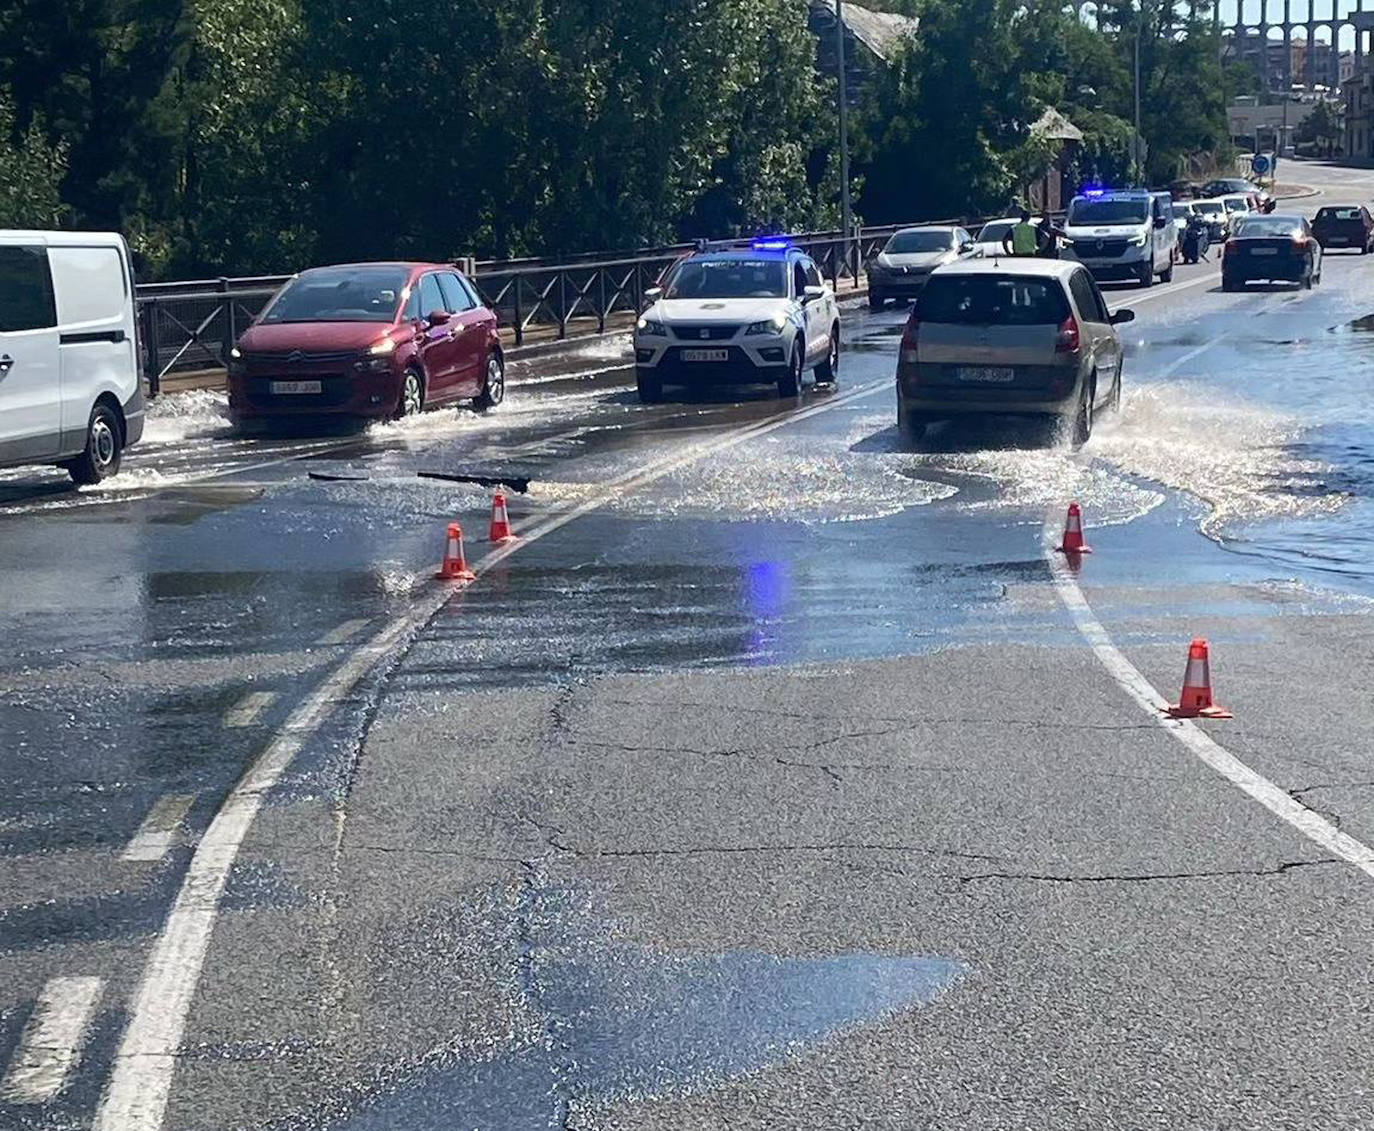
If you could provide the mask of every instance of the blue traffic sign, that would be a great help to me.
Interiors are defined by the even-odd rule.
[[[1271,167],[1271,161],[1270,157],[1264,154],[1256,154],[1252,159],[1252,171],[1258,175],[1263,175],[1269,172]]]

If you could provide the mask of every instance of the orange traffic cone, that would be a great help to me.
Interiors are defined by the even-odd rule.
[[[1218,719],[1234,718],[1233,713],[1213,703],[1210,675],[1209,646],[1206,639],[1196,638],[1191,642],[1180,702],[1167,708],[1167,713],[1176,718],[1193,718],[1200,717]]]
[[[444,556],[439,572],[435,575],[437,579],[448,580],[474,581],[477,575],[468,567],[465,558],[461,525],[455,522],[448,525]]]
[[[489,541],[496,543],[502,543],[514,539],[508,515],[506,495],[502,492],[497,492],[493,499],[491,520],[489,534]]]
[[[1082,527],[1081,510],[1078,502],[1070,502],[1068,509],[1062,542],[1057,551],[1070,555],[1085,554],[1093,553],[1091,549],[1085,542]]]

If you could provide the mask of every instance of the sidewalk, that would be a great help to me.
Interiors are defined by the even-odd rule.
[[[605,335],[596,332],[598,323],[595,315],[570,319],[567,338],[559,339],[557,325],[536,325],[525,328],[523,345],[516,346],[513,328],[503,327],[501,331],[504,351],[508,360],[531,359],[547,355],[552,356],[603,337],[629,332],[638,316],[633,311],[619,311],[607,317]],[[222,390],[227,386],[225,369],[217,367],[169,374],[162,378],[160,396],[196,390]],[[844,301],[867,296],[867,279],[861,275],[858,281],[847,280],[837,288],[837,298]]]

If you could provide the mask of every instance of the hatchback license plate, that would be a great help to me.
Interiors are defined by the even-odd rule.
[[[1265,255],[1272,256],[1278,254],[1278,249],[1271,247],[1257,247],[1252,249],[1252,254],[1257,255]]]
[[[728,349],[684,349],[681,353],[682,360],[686,362],[721,362],[728,361],[730,354]]]
[[[318,380],[302,380],[298,381],[271,381],[270,390],[273,395],[290,394],[320,394],[322,390],[322,382]]]
[[[1012,367],[960,367],[957,371],[957,375],[960,381],[983,383],[1011,383],[1014,379],[1015,371]]]

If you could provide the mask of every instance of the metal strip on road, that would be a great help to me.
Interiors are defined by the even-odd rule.
[[[7,1074],[0,1084],[0,1102],[15,1104],[42,1104],[60,1093],[70,1071],[79,1062],[91,1019],[102,992],[103,984],[98,976],[55,977],[45,984],[23,1033]]]
[[[420,631],[460,589],[442,585],[422,597],[410,614],[392,622],[352,653],[294,712],[233,788],[199,842],[168,917],[154,943],[129,1012],[129,1019],[94,1121],[95,1131],[157,1131],[163,1124],[179,1049],[218,913],[220,900],[238,851],[267,796],[306,741],[361,680],[389,658],[398,658],[397,646]],[[887,377],[772,420],[745,425],[608,482],[598,496],[518,531],[521,539],[491,551],[475,565],[478,576],[526,546],[630,493],[711,455],[858,400],[892,385]]]
[[[1162,728],[1209,767],[1314,842],[1374,879],[1374,850],[1337,828],[1334,824],[1304,806],[1212,739],[1199,725],[1188,720],[1177,720],[1165,713],[1169,703],[1117,647],[1094,612],[1065,559],[1054,549],[1058,514],[1047,515],[1042,534],[1043,551],[1051,570],[1055,589],[1081,635],[1116,683]]]

